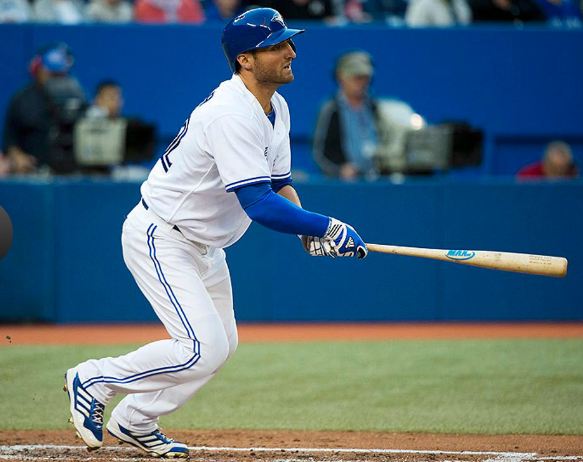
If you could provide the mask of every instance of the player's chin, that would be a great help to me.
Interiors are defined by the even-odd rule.
[[[281,77],[282,83],[288,83],[293,81],[294,79],[293,71],[289,70],[288,71],[284,73]]]

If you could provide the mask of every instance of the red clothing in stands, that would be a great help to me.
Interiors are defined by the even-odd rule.
[[[134,16],[136,21],[148,23],[170,23],[174,22],[187,23],[201,23],[205,19],[203,10],[198,0],[179,0],[175,1],[171,0],[167,1],[163,0],[137,0],[135,4]]]
[[[530,164],[520,169],[517,175],[520,178],[539,178],[546,177],[543,170],[543,166],[542,162],[538,162],[533,164]]]
[[[521,168],[517,174],[517,178],[545,178],[546,176],[543,169],[543,163],[539,161]],[[564,178],[573,178],[577,177],[578,173],[576,166],[573,164],[569,172]]]

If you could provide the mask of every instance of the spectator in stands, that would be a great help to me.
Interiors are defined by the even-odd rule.
[[[539,7],[543,12],[549,23],[554,26],[579,27],[583,26],[583,15],[578,0],[536,0]],[[583,3],[581,3],[581,7],[583,8]]]
[[[271,0],[268,6],[275,9],[280,12],[282,16],[288,20],[323,20],[329,22],[335,22],[339,19],[334,8],[333,0]]]
[[[93,103],[86,112],[86,117],[93,118],[100,118],[115,119],[120,117],[123,103],[122,89],[118,82],[108,79],[109,80],[104,80],[98,84]]]
[[[84,118],[79,121],[75,128],[75,147],[80,170],[84,173],[107,175],[111,174],[113,167],[121,164],[123,160],[123,140],[127,140],[127,126],[121,116],[123,102],[121,86],[111,78],[100,82],[97,86],[92,105],[87,110]],[[95,152],[107,152],[108,154],[100,158]],[[96,145],[100,146],[97,150]]]
[[[471,22],[471,10],[466,0],[411,0],[408,6],[405,19],[408,26],[417,27],[438,26],[442,27],[447,26],[466,25]]]
[[[20,23],[30,21],[32,14],[30,6],[27,0],[0,0],[0,23]]]
[[[119,178],[134,175],[147,174],[139,164],[151,162],[156,144],[156,126],[135,116],[126,116],[122,114],[124,102],[121,85],[113,79],[104,79],[97,85],[93,102],[86,112],[85,117],[79,120],[75,127],[75,153],[79,166],[79,170],[83,173],[106,175],[113,174]]]
[[[372,21],[372,17],[369,13],[365,11],[364,6],[364,2],[360,0],[345,0],[343,3],[341,12],[343,17],[347,20],[354,23],[364,23]]]
[[[344,54],[338,59],[335,68],[335,77],[339,86],[339,91],[335,97],[322,106],[318,119],[314,139],[314,158],[326,175],[347,180],[351,180],[361,177],[374,177],[377,173],[373,158],[377,147],[379,115],[376,101],[369,97],[369,88],[373,72],[373,63],[370,55],[363,51],[353,51]]]
[[[548,144],[541,161],[525,166],[518,172],[517,177],[520,179],[571,179],[578,177],[578,170],[573,160],[573,155],[570,147],[567,143],[557,140]]]
[[[65,24],[76,24],[84,22],[84,3],[80,0],[34,0],[33,11],[34,19],[38,22],[43,22]]]
[[[365,18],[371,21],[379,21],[393,23],[398,25],[403,23],[403,19],[408,5],[408,0],[357,0],[362,6],[362,11]]]
[[[470,5],[474,22],[512,22],[516,23],[531,22],[546,22],[546,17],[537,5],[534,0],[469,0]]]
[[[72,154],[66,150],[71,147],[71,133],[74,122],[84,108],[85,100],[83,91],[77,80],[69,74],[74,61],[72,53],[65,43],[56,43],[40,49],[31,61],[29,68],[33,80],[11,98],[6,114],[3,143],[3,149],[10,162],[12,173],[23,174],[34,172],[38,167],[50,166],[57,170],[67,168],[68,154]]]
[[[132,5],[126,0],[91,0],[87,6],[85,14],[88,21],[94,22],[117,23],[126,23],[131,21],[133,16]]]
[[[204,11],[199,0],[136,0],[134,10],[134,17],[137,22],[148,23],[201,23],[205,20]]]
[[[205,3],[205,15],[207,23],[215,21],[226,22],[232,18],[244,12],[245,8],[242,4],[241,0],[210,0]]]

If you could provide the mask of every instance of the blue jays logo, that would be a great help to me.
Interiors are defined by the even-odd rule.
[[[283,18],[279,12],[277,12],[273,17],[271,21],[279,23],[282,27],[286,27],[285,23],[283,19]]]
[[[466,250],[448,250],[446,254],[446,257],[453,260],[468,260],[474,257],[475,256],[475,252]]]

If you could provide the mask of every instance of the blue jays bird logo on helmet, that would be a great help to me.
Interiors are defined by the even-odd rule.
[[[272,22],[276,22],[280,23],[283,27],[286,27],[286,25],[283,19],[283,18],[279,12],[276,12],[272,19]]]
[[[222,36],[222,44],[224,53],[230,68],[235,73],[238,67],[237,56],[242,53],[252,50],[266,48],[290,39],[293,48],[296,49],[290,38],[305,31],[302,29],[296,29],[288,28],[279,12],[270,8],[257,8],[245,12],[231,20],[224,28]]]

